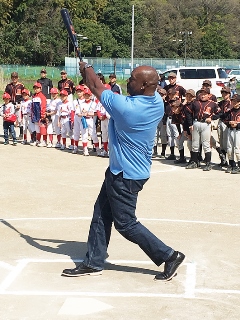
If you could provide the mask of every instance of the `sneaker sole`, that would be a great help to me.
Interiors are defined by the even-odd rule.
[[[96,272],[80,274],[77,274],[73,275],[64,273],[62,272],[61,276],[70,277],[76,277],[87,276],[87,275],[91,276],[95,276],[102,275],[102,271],[98,271]]]

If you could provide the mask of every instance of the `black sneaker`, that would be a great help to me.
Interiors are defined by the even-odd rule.
[[[157,274],[154,279],[157,280],[169,281],[170,280],[176,275],[176,272],[180,265],[181,265],[185,258],[185,256],[183,253],[179,252],[177,252],[177,254],[176,258],[172,261],[167,261],[165,262],[164,271]]]
[[[192,161],[184,168],[187,169],[193,169],[198,168],[198,166],[196,162]]]
[[[97,270],[90,267],[88,267],[83,263],[80,264],[80,265],[73,269],[64,269],[62,272],[62,276],[73,277],[83,276],[88,275],[100,275],[102,274],[102,270]]]
[[[186,163],[187,162],[185,156],[184,158],[180,158],[174,161],[175,164],[179,164]]]
[[[176,156],[172,154],[171,154],[165,159],[168,160],[176,160]]]
[[[236,166],[232,168],[231,174],[240,174],[240,168]]]
[[[159,156],[159,158],[163,159],[167,158],[164,156],[166,155],[161,153]]]
[[[225,173],[231,173],[233,169],[234,168],[230,165],[229,165],[226,170]]]
[[[206,166],[204,166],[203,171],[210,171],[212,169],[212,165],[210,163],[206,163]]]

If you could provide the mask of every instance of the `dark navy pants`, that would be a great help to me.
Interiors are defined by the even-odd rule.
[[[112,174],[108,167],[105,174],[105,179],[98,197],[95,204],[93,216],[89,231],[88,242],[88,251],[84,260],[84,264],[95,269],[100,270],[104,269],[104,262],[106,255],[108,245],[110,240],[112,224],[113,222],[116,229],[123,237],[136,244],[145,252],[154,263],[158,266],[168,259],[173,254],[174,250],[166,245],[138,221],[135,214],[138,192],[142,190],[143,186],[147,180],[136,180],[124,179],[122,173],[116,175]]]

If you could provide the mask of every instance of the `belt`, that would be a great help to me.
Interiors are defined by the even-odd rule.
[[[68,118],[68,115],[64,115],[66,116],[59,116],[62,118]]]

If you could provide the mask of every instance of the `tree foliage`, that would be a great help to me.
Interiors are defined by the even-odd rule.
[[[240,26],[238,22],[238,18],[240,11],[239,0],[91,0],[38,0],[38,3],[34,0],[0,0],[0,7],[1,20],[0,25],[0,64],[20,64],[57,65],[64,62],[64,58],[68,53],[68,36],[63,24],[60,13],[61,8],[66,7],[69,11],[73,21],[76,32],[88,38],[87,40],[79,38],[82,52],[84,56],[121,57],[130,57],[132,40],[132,4],[135,9],[134,56],[140,58],[183,58],[186,50],[187,57],[196,59],[200,58],[213,59],[219,58],[229,59],[240,58]],[[70,55],[74,55],[72,46],[70,43]],[[102,51],[96,50],[99,45]]]

